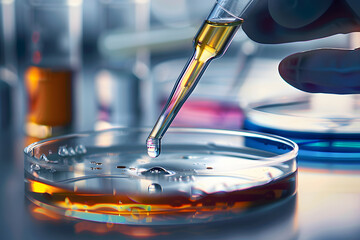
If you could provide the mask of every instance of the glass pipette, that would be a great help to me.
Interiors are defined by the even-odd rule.
[[[154,158],[160,154],[161,144],[161,140],[174,118],[194,89],[211,60],[219,57],[223,55],[230,44],[235,34],[243,21],[246,11],[254,0],[217,0],[212,10],[195,37],[193,41],[194,45],[194,51],[184,68],[175,84],[170,96],[157,121],[146,141],[147,145],[148,155]]]

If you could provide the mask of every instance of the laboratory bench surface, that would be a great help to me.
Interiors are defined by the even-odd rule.
[[[92,222],[63,220],[41,214],[32,203],[25,198],[24,193],[23,149],[24,145],[22,138],[15,138],[12,134],[0,133],[0,160],[1,164],[0,185],[0,239],[34,239],[38,240],[47,239],[146,239],[253,239],[292,239],[331,240],[360,239],[360,163],[345,168],[332,164],[313,164],[309,162],[304,163],[299,159],[298,186],[296,195],[280,202],[259,208],[251,213],[231,221],[215,223],[174,226],[137,227],[112,224],[103,224]]]

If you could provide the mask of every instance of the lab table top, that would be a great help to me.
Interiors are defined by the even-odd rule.
[[[153,239],[300,239],[328,240],[335,239],[360,239],[360,162],[344,168],[335,164],[313,164],[309,162],[303,162],[299,158],[298,186],[296,195],[280,202],[262,207],[251,213],[233,220],[225,222],[176,226],[159,226],[155,227],[115,225],[76,220],[68,220],[42,214],[41,210],[26,199],[24,195],[23,149],[23,140],[2,132],[0,142],[0,161],[1,165],[0,184],[0,239],[53,239]]]

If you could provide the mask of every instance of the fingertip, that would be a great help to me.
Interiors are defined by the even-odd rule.
[[[360,68],[358,64],[360,60],[360,55],[358,50],[347,50],[325,49],[320,49],[294,54],[287,57],[280,62],[278,69],[281,76],[287,83],[300,90],[312,93],[325,93],[350,94],[359,93],[360,85],[359,81],[360,77]]]
[[[288,83],[293,86],[297,88],[299,88],[297,79],[298,81],[297,67],[298,69],[300,58],[295,54],[287,57],[281,61],[278,67],[278,70],[281,77]]]

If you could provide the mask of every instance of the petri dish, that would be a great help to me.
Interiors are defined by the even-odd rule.
[[[289,97],[283,96],[254,102],[246,106],[244,128],[250,130],[280,135],[295,141],[299,147],[299,159],[304,160],[336,161],[349,162],[359,161],[360,157],[360,99],[358,95],[340,95],[318,94],[301,94],[301,95]]]
[[[117,224],[136,225],[166,225],[204,223],[222,221],[237,218],[258,208],[287,198],[296,194],[297,164],[296,158],[298,149],[296,143],[281,137],[244,131],[180,128],[170,128],[162,141],[162,153],[158,158],[152,159],[147,155],[145,141],[150,129],[139,129],[117,128],[102,131],[69,135],[50,139],[31,144],[24,149],[25,163],[25,193],[28,199],[38,206],[52,212],[69,218]]]

